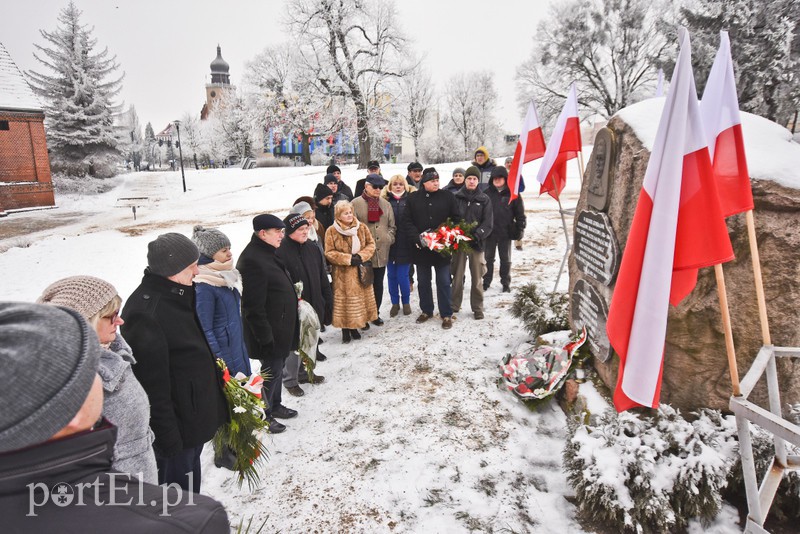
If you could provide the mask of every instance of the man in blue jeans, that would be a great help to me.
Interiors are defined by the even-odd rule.
[[[424,170],[420,181],[421,189],[408,197],[402,223],[413,248],[412,259],[417,268],[419,300],[422,312],[415,322],[423,323],[433,316],[434,305],[433,300],[431,267],[435,270],[438,304],[443,328],[448,329],[452,327],[450,258],[423,247],[420,236],[423,232],[435,230],[448,219],[457,221],[459,213],[457,202],[453,194],[439,188],[439,176],[435,168],[431,167]]]

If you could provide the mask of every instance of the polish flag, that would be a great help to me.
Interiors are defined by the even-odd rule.
[[[710,72],[700,105],[701,116],[707,137],[709,150],[717,183],[721,210],[725,217],[753,209],[754,205],[746,159],[741,124],[741,120],[735,82],[729,37],[727,31],[721,31],[720,36],[720,46]]]
[[[510,201],[518,197],[521,171],[523,164],[543,157],[545,150],[545,143],[543,134],[534,103],[530,102],[516,148],[511,167],[509,172],[508,183],[509,189],[511,193]]]
[[[544,155],[536,180],[541,184],[540,195],[546,192],[551,195],[554,199],[558,199],[566,184],[566,162],[578,156],[582,146],[580,130],[575,82],[570,87],[566,102],[558,118],[552,135]]]
[[[622,411],[638,406],[657,407],[659,402],[664,349],[669,304],[677,305],[695,286],[698,268],[733,260],[733,252],[719,204],[699,108],[691,64],[691,51],[688,32],[682,30],[680,51],[669,91],[661,117],[624,253],[609,312],[607,331],[611,344],[620,357],[620,368],[614,399],[616,410]]]

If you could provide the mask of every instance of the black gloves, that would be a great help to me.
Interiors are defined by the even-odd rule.
[[[361,264],[362,264],[362,260],[360,256],[357,254],[353,254],[351,258],[350,265],[353,266],[357,266]]]

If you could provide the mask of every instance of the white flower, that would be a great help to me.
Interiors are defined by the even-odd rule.
[[[247,410],[244,408],[240,406],[237,406],[233,408],[233,412],[236,413],[245,413]]]

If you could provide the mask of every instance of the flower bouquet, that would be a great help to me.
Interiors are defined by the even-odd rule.
[[[301,298],[303,287],[303,282],[296,282],[294,286],[298,299],[298,317],[300,324],[300,336],[298,348],[298,352],[308,375],[310,384],[315,382],[315,376],[313,372],[316,365],[316,350],[319,338],[320,328],[320,321],[318,316],[312,305]]]
[[[543,345],[514,356],[509,355],[505,357],[500,366],[503,381],[507,388],[523,399],[528,400],[542,400],[548,398],[560,389],[565,381],[573,361],[573,356],[579,347],[583,345],[587,338],[586,330],[584,327],[579,338],[569,343],[562,348],[548,345]]]
[[[239,486],[246,478],[251,489],[257,485],[260,477],[256,468],[257,461],[266,456],[267,451],[256,433],[269,427],[264,415],[264,402],[261,397],[265,377],[255,373],[249,377],[240,372],[232,377],[223,360],[217,358],[217,364],[223,372],[224,394],[228,403],[230,421],[219,428],[213,439],[215,450],[222,450],[226,447],[232,450],[236,458],[233,470],[239,474]]]
[[[464,222],[454,223],[449,219],[435,230],[424,232],[420,235],[420,240],[423,247],[446,256],[450,256],[454,253],[460,250],[468,253],[471,249],[469,242],[473,240],[470,234],[477,224]]]

